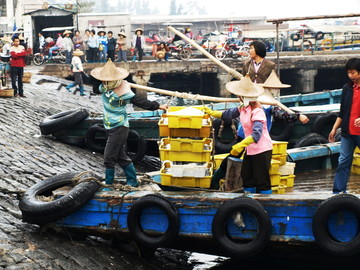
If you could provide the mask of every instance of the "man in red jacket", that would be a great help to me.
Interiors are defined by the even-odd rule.
[[[22,81],[24,70],[25,62],[25,58],[27,54],[26,50],[25,49],[21,44],[20,46],[20,41],[19,37],[14,37],[13,40],[13,45],[10,49],[10,53],[11,57],[10,64],[11,68],[10,72],[12,84],[12,88],[14,89],[14,96],[26,97],[23,92],[23,85]],[[16,79],[18,82],[18,88],[16,85]]]

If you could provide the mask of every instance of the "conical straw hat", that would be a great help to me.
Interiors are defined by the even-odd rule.
[[[276,74],[275,70],[272,70],[271,74],[269,76],[265,82],[262,84],[258,84],[261,86],[267,88],[287,88],[292,86],[288,84],[282,84],[277,75]]]
[[[80,56],[84,55],[83,51],[79,50],[81,49],[77,49],[73,51],[73,56]]]
[[[101,81],[113,81],[120,80],[125,78],[129,75],[128,71],[122,68],[116,67],[114,63],[109,59],[106,64],[102,67],[99,67],[92,70],[90,74],[95,78]]]
[[[251,97],[257,97],[261,95],[264,91],[264,89],[260,86],[252,82],[249,74],[245,74],[247,75],[239,81],[232,81],[227,83],[226,85],[226,89],[231,93],[238,96]]]

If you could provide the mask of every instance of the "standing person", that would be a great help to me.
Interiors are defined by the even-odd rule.
[[[98,32],[99,38],[98,36],[99,42],[99,48],[98,46],[99,54],[99,62],[101,63],[105,63],[107,59],[108,41],[107,37],[105,36],[106,34],[106,32],[102,30]]]
[[[115,50],[117,41],[116,40],[113,36],[113,32],[112,31],[108,31],[107,44],[107,58],[110,58],[114,63],[115,55]]]
[[[118,62],[121,62],[123,60],[125,62],[127,62],[127,55],[126,38],[126,34],[123,32],[121,32],[118,34],[119,38],[117,39],[118,49],[119,49],[117,53],[118,57]]]
[[[55,45],[49,49],[49,60],[52,59],[52,54],[54,50],[61,50],[63,47],[63,39],[61,33],[58,33],[57,35],[57,39]]]
[[[337,194],[342,192],[346,193],[347,184],[353,159],[353,153],[356,146],[360,147],[360,58],[352,58],[347,61],[345,68],[350,81],[346,84],[343,87],[341,99],[340,111],[331,131],[328,138],[330,142],[334,142],[337,129],[341,127],[341,146],[340,155],[338,161],[338,167],[335,175],[333,187],[333,193]]]
[[[251,59],[245,62],[243,68],[242,73],[244,76],[249,73],[251,80],[255,83],[264,83],[269,76],[272,70],[275,70],[275,63],[269,60],[265,59],[266,55],[266,44],[261,41],[255,40],[250,43],[250,51],[249,51]]]
[[[75,78],[75,79],[74,83],[71,83],[66,86],[66,89],[70,92],[71,92],[71,88],[77,85],[79,86],[80,96],[86,96],[84,89],[82,75],[83,69],[82,62],[80,57],[84,55],[83,51],[79,50],[81,49],[76,49],[73,54],[71,65],[72,67],[72,71]]]
[[[68,30],[65,30],[63,34],[64,38],[63,39],[62,45],[63,43],[63,49],[65,50],[66,58],[66,64],[70,64],[71,62],[71,58],[72,52],[74,45],[71,38],[70,39],[70,35],[72,32]]]
[[[45,43],[45,39],[41,32],[38,33],[39,47],[39,48],[40,53],[43,49]]]
[[[268,194],[272,194],[269,170],[271,165],[272,149],[272,142],[267,127],[267,121],[265,113],[257,99],[257,97],[263,93],[263,88],[251,82],[248,74],[239,81],[233,81],[226,84],[226,88],[229,92],[238,96],[241,103],[239,107],[226,110],[224,112],[218,111],[213,111],[209,108],[205,108],[205,112],[211,116],[225,120],[229,120],[234,119],[240,116],[240,122],[243,126],[245,135],[244,139],[233,146],[229,156],[240,158],[245,150],[241,172],[241,176],[243,180],[244,191],[255,193]],[[219,189],[219,180],[225,175],[227,162],[222,162],[221,167],[213,174],[211,187],[215,189]]]
[[[93,63],[97,61],[97,56],[99,44],[99,42],[98,37],[94,34],[96,33],[95,30],[92,29],[90,32],[90,36],[88,38],[87,42],[89,49],[88,61],[89,63]]]
[[[138,61],[141,62],[143,58],[143,54],[145,45],[145,39],[143,35],[143,31],[140,27],[135,30],[135,34],[132,39],[132,45],[135,49],[136,54],[137,52],[138,57]]]
[[[238,46],[243,45],[244,40],[244,36],[243,31],[241,28],[238,29],[237,38],[236,37],[237,41],[236,43]]]
[[[78,49],[82,51],[83,53],[84,51],[84,47],[83,43],[84,44],[82,36],[81,37],[80,32],[79,30],[75,30],[73,39],[72,40],[74,45],[73,49],[76,50]],[[80,57],[82,62],[84,62],[84,54],[81,56]]]
[[[86,59],[86,63],[89,59],[89,51],[88,40],[90,35],[90,31],[91,30],[87,29],[85,30],[85,34],[83,38],[83,45],[85,56],[86,57],[82,56],[85,58],[84,61],[84,63]]]
[[[109,59],[103,67],[96,68],[90,72],[95,79],[102,81],[99,89],[102,94],[101,97],[103,104],[103,108],[104,126],[107,131],[107,140],[104,153],[105,177],[105,182],[109,185],[113,184],[115,173],[115,165],[118,164],[124,171],[126,175],[127,184],[136,187],[140,184],[136,177],[136,171],[131,159],[127,156],[125,147],[129,130],[129,124],[127,116],[126,105],[131,103],[144,109],[151,110],[158,110],[156,109],[166,110],[168,106],[159,104],[158,102],[145,99],[138,96],[133,93],[128,82],[124,80],[129,74],[128,71],[122,68],[117,68],[113,62]]]
[[[13,45],[10,49],[10,57],[11,55],[10,64],[10,72],[12,84],[12,88],[14,89],[14,96],[26,97],[24,94],[23,89],[23,85],[22,80],[24,71],[25,63],[25,58],[27,54],[26,50],[25,50],[24,46],[20,45],[20,41],[19,37],[15,36],[13,39]],[[17,88],[16,82],[17,80],[18,86]]]

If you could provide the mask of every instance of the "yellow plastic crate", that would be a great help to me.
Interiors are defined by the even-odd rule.
[[[170,172],[169,174],[168,169],[170,169],[172,164],[169,162],[164,162],[160,172],[161,182],[162,185],[171,186],[195,187],[206,188],[210,188],[211,182],[213,165],[212,163],[208,163],[207,165],[209,169],[210,173],[210,175],[209,176],[201,177],[174,177]]]
[[[213,147],[213,140],[208,138],[204,138],[200,140],[184,139],[163,138],[160,142],[159,150],[160,154],[160,159],[163,161],[168,160],[173,161],[196,162],[210,162],[211,158],[211,155]],[[207,150],[204,150],[206,144],[209,146]]]
[[[296,163],[292,162],[287,162],[283,165],[279,166],[279,172],[281,176],[288,175],[293,175],[295,170]]]
[[[276,154],[286,154],[288,142],[284,141],[272,141],[273,147],[272,153],[273,155]]]
[[[287,187],[284,185],[278,185],[280,186],[275,186],[270,189],[272,189],[272,193],[275,194],[285,194],[286,190]]]
[[[288,187],[293,187],[294,185],[294,183],[295,175],[289,175],[285,176],[281,176],[280,179],[280,185],[284,185]]]
[[[351,168],[351,172],[356,174],[360,175],[360,166],[353,165]]]
[[[215,167],[215,169],[218,169],[220,166],[222,162],[229,154],[230,153],[223,153],[225,154],[220,154],[214,155]]]
[[[279,161],[275,159],[271,159],[271,166],[269,172],[270,176],[272,174],[277,174],[279,173],[280,161]]]
[[[170,128],[169,129],[167,116],[163,114],[158,123],[159,129],[159,136],[162,137],[199,137],[203,138],[206,137],[206,138],[210,137],[210,134],[212,126],[211,118],[207,118],[204,122],[206,122],[200,129],[182,128]]]
[[[353,159],[353,160],[352,164],[356,166],[360,166],[360,154],[354,154]]]
[[[169,128],[183,128],[198,129],[202,128],[203,124],[203,119],[208,119],[209,115],[203,113],[202,108],[204,107],[187,107],[173,106],[168,109],[166,114],[168,118],[168,124]],[[177,112],[184,109],[188,109],[186,108],[190,108],[198,110],[203,114],[199,115],[171,115],[171,113]]]
[[[280,161],[280,166],[286,164],[286,162],[287,154],[276,154],[274,155],[273,153],[272,158],[273,159]]]
[[[270,174],[271,187],[272,186],[278,186],[280,183],[280,174]]]

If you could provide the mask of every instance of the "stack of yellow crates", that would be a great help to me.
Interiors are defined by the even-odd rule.
[[[287,152],[287,146],[288,142],[282,141],[273,141],[272,167],[270,171],[272,190],[274,194],[284,194],[288,190],[294,186],[295,174],[294,176],[295,163],[287,162],[286,159],[287,155],[286,150]],[[274,163],[275,160],[278,163]]]
[[[213,148],[213,141],[210,137],[210,133],[212,124],[210,116],[202,112],[203,107],[180,107],[177,106],[169,108],[166,114],[163,114],[159,122],[159,134],[161,138],[159,145],[160,158],[162,162],[162,167],[160,173],[162,185],[173,186],[194,187],[209,188],[211,183],[211,179],[213,172],[212,154]]]
[[[356,174],[360,175],[360,148],[358,147],[356,147],[354,153],[353,161],[351,169],[351,172]]]

